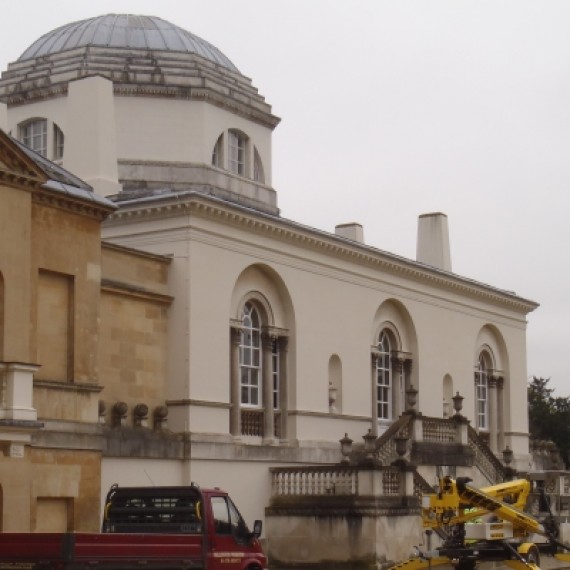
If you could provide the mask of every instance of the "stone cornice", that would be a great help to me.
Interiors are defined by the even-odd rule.
[[[144,258],[168,264],[172,263],[172,256],[168,255],[163,255],[145,251],[102,240],[101,245],[102,249],[106,250],[110,250],[122,253],[126,253],[137,257]]]
[[[173,297],[172,296],[159,293],[140,288],[132,285],[103,278],[101,281],[101,288],[102,292],[125,296],[147,301],[161,305],[168,306],[172,303]]]
[[[113,82],[115,94],[119,96],[136,96],[159,97],[206,101],[273,129],[281,120],[271,113],[271,107],[246,76],[209,61],[196,54],[184,54],[165,51],[155,51],[94,46],[85,46],[21,62],[11,63],[0,80],[0,100],[12,106],[22,105],[35,100],[66,96],[70,81],[95,76],[104,77]]]
[[[192,399],[181,399],[177,400],[168,400],[165,402],[167,406],[173,407],[182,406],[190,406],[205,407],[226,409],[230,409],[232,405],[228,403],[202,400]]]
[[[374,268],[408,279],[461,295],[465,295],[527,314],[537,308],[538,304],[510,292],[497,289],[485,284],[431,267],[363,244],[356,243],[338,236],[281,218],[231,204],[215,198],[190,191],[117,203],[120,209],[110,216],[106,224],[110,227],[131,222],[191,214],[239,227],[298,246],[305,249],[309,248],[331,256],[357,264]]]
[[[70,382],[65,382],[35,379],[33,383],[34,388],[43,388],[64,391],[78,392],[95,393],[99,393],[105,388],[100,385],[91,383],[87,384]]]
[[[0,167],[0,185],[31,191],[41,185],[43,181],[39,180],[34,176],[30,176],[25,174],[6,170]]]
[[[58,208],[79,215],[96,219],[102,221],[114,210],[114,208],[91,202],[82,201],[78,199],[59,192],[51,191],[45,188],[42,188],[32,194],[32,198],[33,202],[47,206]]]

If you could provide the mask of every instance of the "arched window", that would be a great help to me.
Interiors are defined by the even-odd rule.
[[[393,372],[391,354],[391,345],[389,337],[386,331],[382,331],[379,336],[378,345],[378,355],[376,369],[376,395],[377,415],[378,419],[392,419],[392,403],[393,381]]]
[[[235,436],[245,436],[262,437],[264,442],[273,442],[277,439],[283,440],[287,438],[287,365],[286,356],[288,343],[287,330],[270,325],[269,321],[270,307],[258,299],[253,298],[245,302],[240,313],[239,322],[234,321],[231,330],[232,349],[231,358],[231,390],[232,410],[230,414],[230,433]]]
[[[48,146],[47,141],[47,135],[48,131],[46,119],[33,119],[21,124],[19,128],[19,138],[25,145],[45,157],[47,157],[47,150]]]
[[[244,306],[242,316],[243,321],[240,345],[240,393],[241,405],[245,407],[261,407],[262,399],[262,387],[261,380],[262,368],[261,353],[262,349],[261,342],[261,321],[259,313],[253,304],[248,302]]]
[[[373,429],[377,430],[379,425],[391,421],[404,412],[407,406],[407,399],[406,390],[411,387],[412,354],[402,350],[400,334],[393,324],[387,323],[380,331],[372,350],[372,409]]]
[[[479,356],[477,368],[475,372],[475,392],[476,414],[476,424],[478,429],[485,431],[489,430],[489,379],[491,367],[489,355],[485,352],[481,352]]]
[[[63,159],[64,151],[64,133],[56,123],[44,118],[35,118],[21,123],[18,127],[18,139],[24,144],[36,152],[47,158],[55,161]]]
[[[236,175],[251,179],[258,183],[265,184],[265,170],[259,152],[247,134],[242,131],[235,129],[231,129],[221,133],[216,141],[212,151],[211,163],[213,167],[224,169]]]

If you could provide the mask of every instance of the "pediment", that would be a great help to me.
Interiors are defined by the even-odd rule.
[[[0,130],[0,182],[12,186],[22,186],[26,187],[35,186],[47,182],[47,176],[42,170],[18,145],[13,139]]]

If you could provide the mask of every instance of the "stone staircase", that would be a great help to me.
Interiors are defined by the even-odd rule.
[[[433,492],[440,475],[469,475],[479,487],[501,483],[510,473],[466,419],[458,413],[451,418],[431,418],[410,410],[402,414],[379,438],[370,432],[363,437],[363,443],[356,444],[346,435],[341,441],[341,460],[338,464],[270,469],[272,500],[266,511],[267,547],[271,568],[322,568],[326,567],[376,569],[390,566],[392,562],[407,558],[411,547],[418,544],[422,537],[421,510],[421,495]]]

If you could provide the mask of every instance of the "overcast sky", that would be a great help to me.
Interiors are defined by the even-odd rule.
[[[0,70],[5,70],[36,38],[65,23],[107,13],[129,13],[159,16],[215,44],[254,84],[282,119],[273,136],[273,181],[283,216],[332,233],[337,223],[361,222],[367,244],[415,259],[417,216],[438,210],[448,214],[453,271],[541,303],[528,319],[528,376],[550,377],[556,396],[570,396],[570,218],[570,1],[486,0],[199,0],[21,0],[3,4],[0,20]]]

